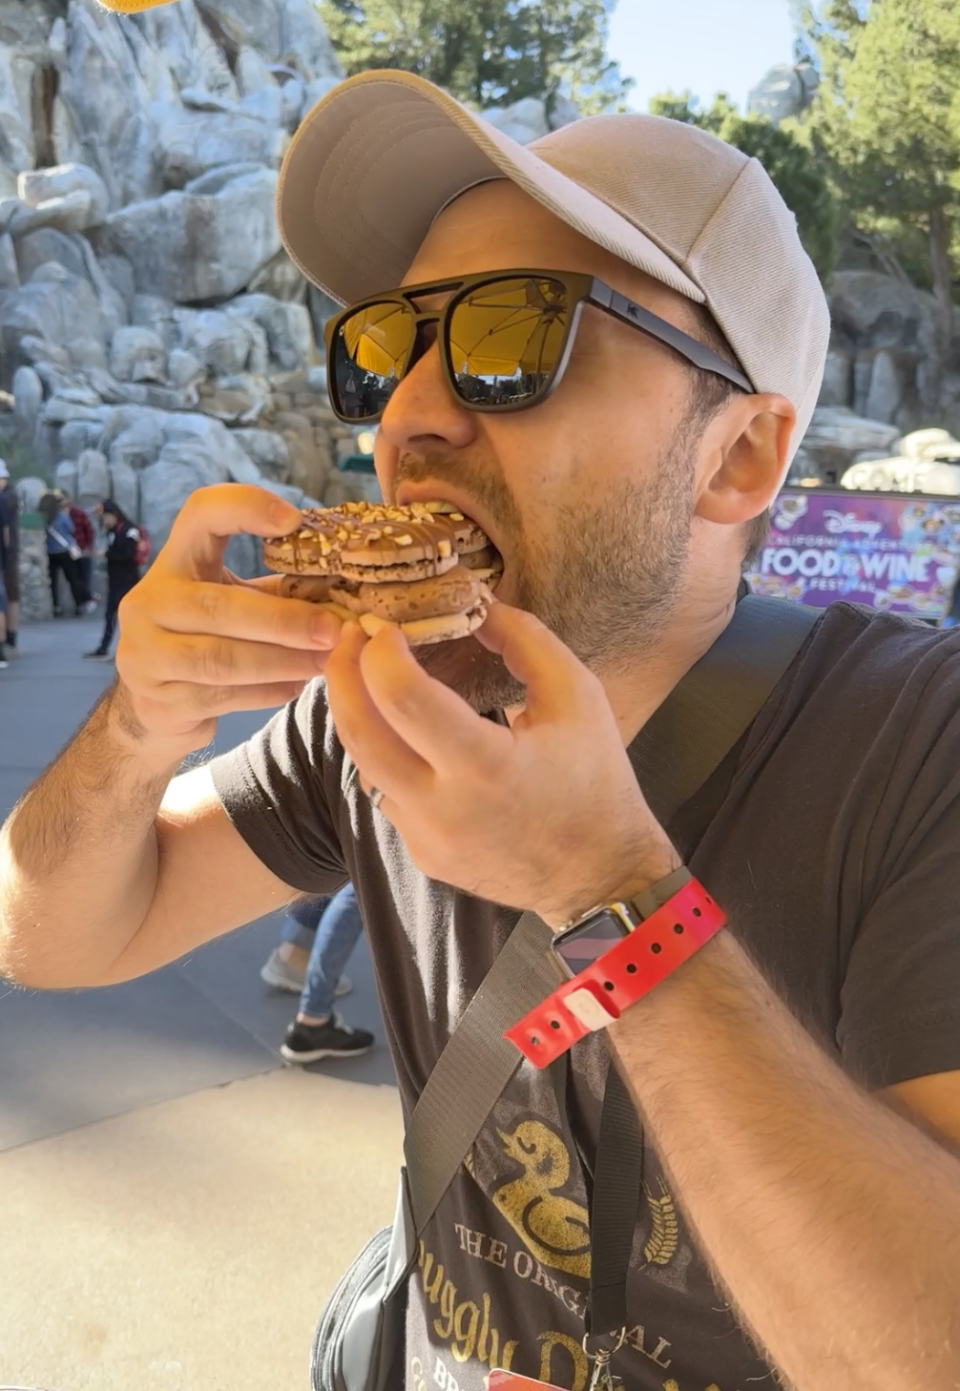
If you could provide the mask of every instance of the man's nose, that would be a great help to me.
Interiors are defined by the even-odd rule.
[[[421,454],[432,448],[443,447],[461,449],[471,444],[476,437],[477,418],[455,396],[444,374],[435,326],[429,326],[418,339],[410,369],[395,389],[382,416],[379,430],[386,441],[400,452],[411,451]]]

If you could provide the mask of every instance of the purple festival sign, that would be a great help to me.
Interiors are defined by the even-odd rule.
[[[841,599],[879,609],[931,620],[940,619],[947,610],[960,566],[960,498],[875,494],[843,490],[784,489],[773,505],[770,537],[748,579],[754,593],[792,599],[819,608]]]

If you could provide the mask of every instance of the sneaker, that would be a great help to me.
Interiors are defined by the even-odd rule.
[[[97,605],[96,599],[92,598],[91,599],[82,604],[79,612],[85,616],[88,616],[96,611]]]
[[[374,1043],[374,1036],[370,1032],[352,1028],[335,1012],[326,1023],[314,1026],[299,1023],[295,1019],[290,1025],[279,1053],[288,1061],[297,1064],[304,1064],[327,1059],[359,1056],[369,1051]]]
[[[98,648],[97,650],[83,654],[83,660],[94,661],[107,661],[111,660],[109,653]]]
[[[299,995],[302,991],[304,984],[304,972],[290,962],[283,959],[278,949],[274,949],[260,972],[261,979],[270,986]],[[338,982],[335,993],[337,998],[341,998],[351,993],[353,989],[353,983],[346,975],[342,975]]]
[[[8,668],[9,664],[6,658],[3,654],[0,654],[0,671]]]

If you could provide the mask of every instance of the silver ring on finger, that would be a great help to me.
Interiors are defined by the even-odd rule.
[[[384,792],[380,789],[376,787],[371,787],[369,794],[369,799],[374,809],[379,809],[384,798]]]

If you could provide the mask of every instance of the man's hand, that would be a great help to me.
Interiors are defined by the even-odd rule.
[[[199,490],[189,497],[175,522],[169,540],[146,575],[123,600],[120,607],[121,637],[117,652],[118,694],[126,726],[181,756],[210,742],[219,715],[232,711],[270,708],[297,697],[309,681],[323,671],[326,655],[337,639],[341,625],[334,617],[305,602],[277,596],[278,576],[250,582],[239,580],[223,567],[223,557],[230,536],[242,533],[264,537],[287,534],[301,523],[298,509],[257,487],[229,484]]]
[[[357,625],[347,624],[327,667],[328,696],[338,735],[358,767],[365,789],[375,786],[384,793],[382,809],[399,831],[418,868],[425,874],[491,901],[534,910],[555,926],[626,889],[653,883],[677,865],[675,853],[644,802],[602,685],[546,627],[529,614],[495,602],[478,637],[527,688],[525,709],[507,729],[477,715],[453,691],[424,673],[400,634],[384,631],[368,641]]]

